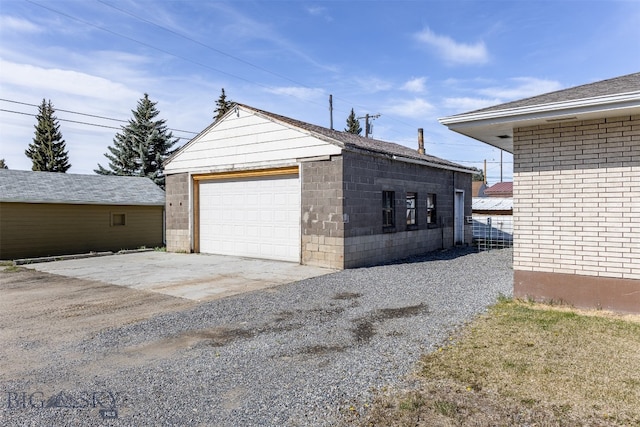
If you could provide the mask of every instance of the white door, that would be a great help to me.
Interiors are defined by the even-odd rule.
[[[297,175],[285,175],[285,176],[204,181],[200,182],[199,196],[200,220],[200,252],[207,253],[300,262],[300,213],[301,209],[300,194],[300,183]]]
[[[455,244],[464,244],[464,191],[460,190],[455,190],[454,207],[454,240]]]

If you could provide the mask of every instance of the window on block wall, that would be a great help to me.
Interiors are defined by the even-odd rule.
[[[417,198],[417,193],[413,192],[408,192],[406,196],[406,224],[409,226],[417,224],[416,214]]]
[[[428,193],[427,196],[427,212],[426,221],[429,227],[433,227],[437,226],[436,211],[436,194]]]
[[[395,193],[392,191],[382,191],[382,200],[383,204],[382,208],[383,220],[383,226],[388,228],[394,226],[394,201]]]

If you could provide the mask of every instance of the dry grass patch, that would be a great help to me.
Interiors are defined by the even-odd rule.
[[[363,425],[398,426],[487,426],[492,425],[565,426],[640,426],[640,322],[633,318],[579,314],[575,311],[501,299],[490,311],[467,327],[451,344],[423,357],[414,390],[386,394],[377,397],[368,416],[358,421]]]

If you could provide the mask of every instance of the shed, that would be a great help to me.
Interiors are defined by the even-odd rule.
[[[93,251],[108,251],[163,246],[164,205],[165,201],[164,191],[147,178],[133,177],[71,174],[0,169],[0,259],[10,259],[85,253]]]
[[[558,301],[581,307],[599,308],[639,313],[640,307],[640,73],[635,73],[444,118],[439,121],[452,130],[513,153],[514,157],[514,293],[516,297]]]
[[[471,215],[471,169],[398,144],[371,139],[314,125],[237,103],[234,108],[203,131],[174,154],[165,164],[167,200],[167,250],[211,253],[282,260],[339,269],[381,263],[455,245],[471,243],[471,228],[465,225],[465,217]]]
[[[473,236],[474,244],[481,250],[510,247],[513,245],[513,198],[509,197],[502,198],[498,197],[473,197],[472,203]]]

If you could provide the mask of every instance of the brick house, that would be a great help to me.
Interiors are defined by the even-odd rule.
[[[211,253],[282,260],[339,269],[370,265],[460,244],[470,244],[472,235],[470,227],[465,226],[465,217],[471,215],[471,169],[397,144],[374,140],[306,123],[243,105],[237,104],[230,112],[204,130],[167,160],[164,171],[166,176],[167,250],[176,251]]]
[[[115,176],[87,175],[0,169],[0,260],[73,254],[102,251],[118,251],[124,249],[135,249],[142,246],[151,247],[163,247],[163,236],[165,193],[148,178]]]
[[[640,313],[640,72],[445,118],[439,121],[452,130],[513,153],[514,157],[514,293],[516,297],[559,301],[578,306]]]

